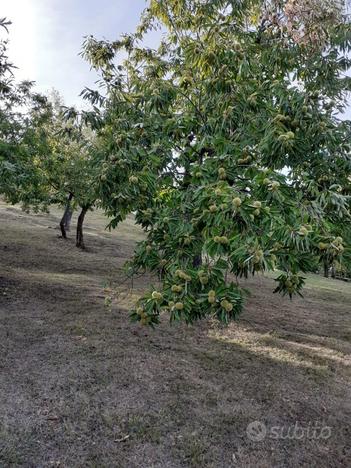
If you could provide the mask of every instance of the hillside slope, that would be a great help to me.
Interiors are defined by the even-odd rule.
[[[202,323],[192,327],[178,325],[170,327],[166,319],[157,329],[151,330],[129,323],[127,307],[151,279],[142,278],[135,281],[133,291],[122,275],[122,264],[132,254],[134,241],[143,237],[130,220],[111,233],[104,231],[105,219],[99,214],[87,214],[86,252],[74,248],[73,233],[67,242],[58,238],[58,212],[48,215],[28,215],[1,202],[0,213],[0,466],[49,467],[193,467],[346,466],[350,459],[351,375],[350,369],[351,333],[351,284],[315,277],[309,278],[305,299],[284,299],[271,293],[274,286],[271,279],[259,277],[247,282],[253,293],[241,320],[224,329],[213,323]],[[120,292],[110,309],[105,306],[105,286],[113,282]],[[302,437],[287,437],[294,426],[304,430]],[[330,426],[330,437],[321,438],[320,426]]]

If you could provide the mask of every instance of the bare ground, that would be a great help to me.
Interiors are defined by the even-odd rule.
[[[88,214],[87,221],[87,252],[77,251],[72,240],[58,239],[58,212],[48,215],[29,215],[0,202],[0,466],[5,467],[173,467],[345,467],[350,465],[351,417],[350,365],[351,315],[351,284],[310,276],[304,299],[287,300],[271,294],[274,281],[262,277],[249,281],[253,294],[240,320],[224,330],[213,323],[202,323],[192,327],[180,325],[170,327],[166,320],[154,331],[129,323],[127,306],[147,284],[149,279],[138,280],[129,294],[121,294],[110,309],[104,303],[104,286],[112,280],[121,283],[123,262],[131,255],[134,241],[142,235],[129,220],[113,233],[104,232],[104,218],[98,214]],[[265,423],[267,435],[262,441],[250,440],[261,433],[247,432],[247,425],[255,421]],[[318,426],[329,426],[330,437],[319,429],[312,431]],[[128,293],[129,283],[123,283],[119,290]]]

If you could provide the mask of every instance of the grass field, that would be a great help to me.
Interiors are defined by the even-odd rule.
[[[245,283],[253,293],[240,320],[224,329],[209,321],[190,327],[179,325],[169,326],[166,316],[158,328],[150,330],[128,322],[128,307],[142,290],[153,280],[149,277],[136,279],[133,286],[123,278],[122,265],[131,255],[135,241],[143,236],[130,219],[112,233],[104,231],[106,221],[101,214],[88,213],[86,223],[86,251],[76,250],[73,231],[67,241],[58,238],[59,211],[48,215],[28,215],[13,207],[0,203],[0,467],[155,467],[159,468],[196,467],[347,467],[350,461],[351,422],[351,284],[314,276],[309,276],[304,299],[291,300],[270,294],[274,287],[272,278],[258,277]],[[114,284],[120,293],[109,308],[105,306],[106,285]],[[267,432],[257,423],[247,432],[247,426],[256,421],[263,422]],[[322,437],[320,426],[327,428]],[[292,436],[291,428],[300,429]]]

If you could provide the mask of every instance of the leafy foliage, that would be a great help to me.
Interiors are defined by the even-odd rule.
[[[10,203],[22,203],[24,209],[47,210],[52,203],[65,204],[68,195],[74,198],[74,206],[90,208],[95,204],[97,197],[96,184],[98,180],[97,176],[100,171],[92,126],[98,127],[99,119],[98,113],[94,109],[80,114],[73,108],[65,109],[61,98],[57,92],[53,92],[48,98],[33,92],[34,82],[24,82],[17,84],[14,79],[14,67],[9,61],[7,55],[7,42],[3,40],[0,45],[0,191]],[[6,29],[12,23],[1,19],[0,26]]]
[[[18,201],[18,195],[26,185],[26,199],[31,198],[35,205],[36,200],[27,182],[32,181],[38,186],[40,178],[29,161],[32,161],[33,155],[39,151],[42,144],[41,139],[32,139],[32,129],[39,125],[47,105],[45,97],[32,91],[33,83],[28,81],[16,83],[14,79],[14,66],[9,60],[7,54],[7,40],[0,40],[0,47],[0,193],[4,194],[9,200],[14,202]],[[5,19],[0,19],[0,29],[7,30],[11,23]]]
[[[172,320],[184,320],[188,323],[208,315],[214,315],[225,322],[235,318],[242,308],[244,293],[234,278],[274,269],[282,270],[276,291],[290,296],[301,293],[303,278],[299,272],[315,271],[326,256],[339,261],[350,251],[342,236],[350,217],[350,122],[338,120],[337,113],[345,107],[351,79],[343,73],[350,67],[349,53],[351,42],[349,23],[339,14],[326,23],[322,41],[298,41],[287,24],[287,3],[252,1],[228,1],[152,0],[145,12],[137,32],[113,43],[87,38],[83,54],[101,74],[107,97],[101,99],[105,123],[99,135],[104,161],[99,196],[114,226],[131,210],[136,210],[136,221],[147,231],[147,240],[139,244],[129,268],[130,273],[149,270],[159,273],[162,280],[162,291],[154,290],[141,299],[132,316],[143,323],[156,324],[162,311],[168,311]],[[144,46],[148,31],[160,27],[167,32],[156,50]],[[118,63],[118,53],[128,57]],[[99,99],[94,91],[92,96],[95,103]],[[273,6],[280,20],[272,14]]]

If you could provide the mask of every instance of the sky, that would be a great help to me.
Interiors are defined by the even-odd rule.
[[[28,79],[37,82],[36,90],[45,93],[55,88],[63,97],[66,105],[82,107],[82,99],[78,96],[85,86],[95,88],[94,84],[97,76],[79,54],[85,36],[92,35],[99,39],[116,39],[123,33],[134,32],[139,21],[140,15],[147,4],[147,0],[0,0],[0,18],[6,17],[14,23],[10,26],[10,35],[0,31],[0,37],[9,37],[9,56],[11,60],[18,68],[16,75],[17,80]],[[154,32],[148,40],[150,46],[155,46],[160,38],[160,33]],[[350,105],[343,117],[351,119],[351,109]]]
[[[9,56],[11,60],[18,68],[15,75],[18,80],[27,79],[36,81],[38,91],[47,92],[54,88],[58,90],[63,97],[66,105],[80,105],[81,101],[79,94],[85,86],[93,86],[97,77],[84,60],[79,55],[84,36],[93,35],[97,38],[116,39],[122,33],[134,32],[139,21],[140,15],[146,5],[145,0],[1,0],[0,11],[0,18],[5,17],[12,21],[9,31]],[[0,37],[5,37],[4,31]]]

